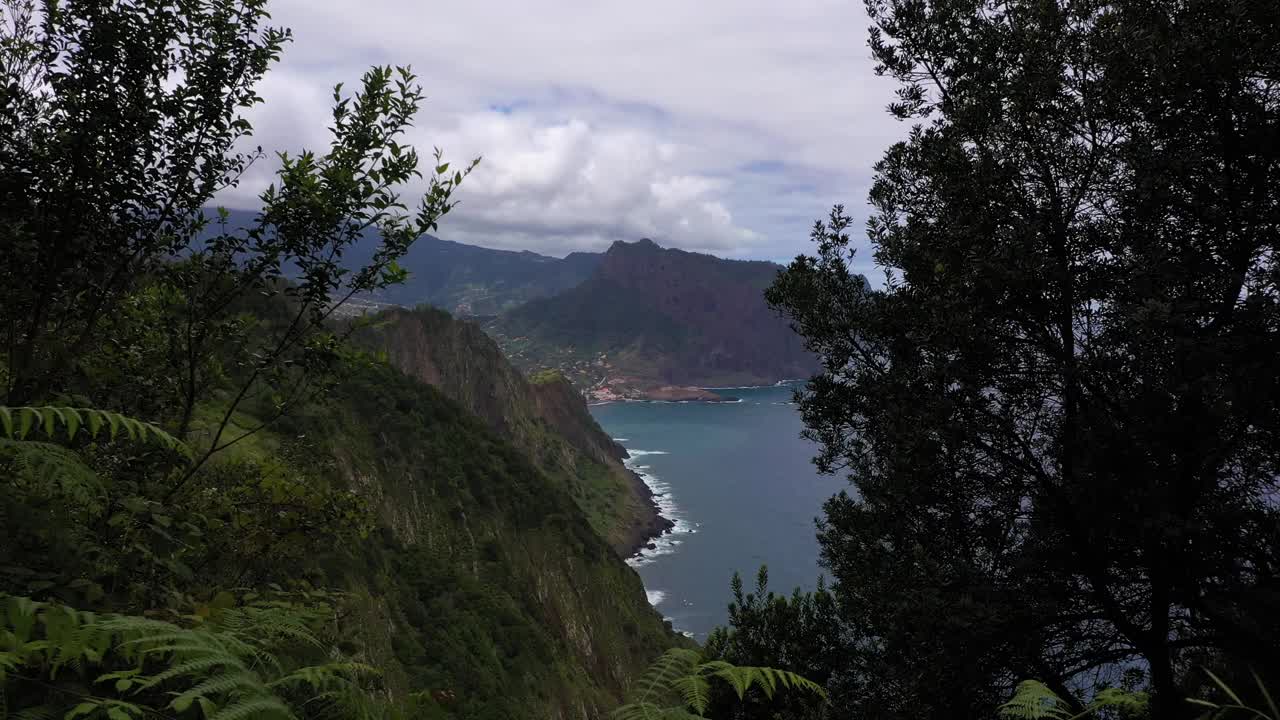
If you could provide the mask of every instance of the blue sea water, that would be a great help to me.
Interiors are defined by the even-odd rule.
[[[742,398],[739,403],[613,403],[594,406],[591,411],[603,428],[623,444],[632,456],[628,463],[654,490],[664,515],[677,523],[673,531],[631,562],[642,578],[652,604],[679,629],[702,641],[714,627],[727,624],[727,605],[731,598],[730,579],[736,570],[750,590],[760,565],[768,565],[771,591],[789,594],[797,586],[812,590],[820,573],[815,523],[825,500],[846,486],[842,479],[819,475],[810,461],[817,447],[800,436],[802,425],[788,386],[724,390],[724,394]]]

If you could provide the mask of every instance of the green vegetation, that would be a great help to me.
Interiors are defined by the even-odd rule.
[[[284,719],[307,715],[353,718],[385,718],[387,709],[376,697],[377,670],[336,655],[325,632],[336,616],[336,597],[314,592],[270,592],[265,596],[251,591],[237,598],[226,592],[171,623],[150,617],[87,613],[58,604],[36,602],[19,596],[0,599],[0,713],[16,717],[103,718],[127,720],[194,711],[211,720]],[[306,658],[318,664],[301,664]]]
[[[834,599],[832,626],[803,657],[826,662],[832,717],[943,718],[990,716],[1024,678],[1037,678],[1076,714],[1122,689],[1149,693],[1149,718],[1190,718],[1202,711],[1185,698],[1221,701],[1222,688],[1202,688],[1205,667],[1236,687],[1253,669],[1268,678],[1280,670],[1280,541],[1275,469],[1280,463],[1280,309],[1275,222],[1280,201],[1279,5],[1251,0],[973,3],[966,0],[870,0],[871,48],[883,72],[900,84],[893,114],[916,124],[877,164],[868,234],[884,285],[871,291],[853,273],[855,221],[839,206],[813,228],[814,254],[795,260],[767,293],[823,360],[825,371],[797,396],[809,436],[820,444],[819,467],[848,475],[852,489],[827,503],[819,537]],[[787,652],[793,645],[779,628],[760,645]],[[760,659],[796,671],[786,655]]]
[[[559,370],[553,369],[543,369],[529,374],[529,381],[536,385],[542,385],[566,380],[564,376]]]
[[[797,400],[822,470],[847,473],[854,489],[827,502],[818,538],[833,583],[783,597],[770,593],[763,569],[751,594],[734,578],[730,622],[700,650],[680,646],[617,551],[631,539],[637,498],[607,438],[564,379],[601,360],[670,382],[796,372],[809,361],[758,300],[768,263],[731,263],[643,243],[615,245],[588,283],[500,318],[512,342],[572,350],[573,367],[524,379],[478,329],[427,309],[340,322],[341,303],[403,284],[407,251],[451,210],[466,174],[435,154],[416,200],[398,190],[419,176],[420,157],[400,141],[423,101],[409,68],[373,67],[352,94],[335,87],[329,148],[279,156],[278,174],[247,225],[202,210],[261,154],[240,154],[259,82],[290,36],[267,23],[264,0],[0,3],[0,376],[0,718],[291,718],[734,717],[806,718],[1280,718],[1266,683],[1280,668],[1280,505],[1280,246],[1280,4],[1255,0],[1075,1],[868,0],[874,57],[902,87],[891,112],[918,124],[877,163],[868,230],[885,285],[873,290],[853,271],[852,218],[838,206],[812,229],[816,256],[799,256],[766,292],[822,363]]]
[[[436,387],[478,417],[522,451],[551,479],[558,482],[574,498],[594,529],[626,557],[646,538],[645,529],[656,522],[656,512],[642,486],[622,467],[620,449],[592,419],[581,396],[553,370],[527,379],[509,362],[495,342],[473,324],[455,320],[443,311],[425,307],[411,311],[395,310],[378,317],[355,335],[356,341],[386,357],[393,366]]]
[[[423,99],[409,69],[373,68],[352,95],[335,88],[330,148],[285,156],[251,223],[232,228],[228,213],[207,220],[201,208],[255,158],[230,152],[251,130],[239,113],[258,101],[252,88],[278,54],[289,33],[265,27],[265,4],[255,0],[176,5],[162,1],[46,6],[15,0],[0,5],[0,65],[13,81],[0,90],[0,336],[4,339],[0,517],[0,716],[78,718],[499,718],[604,713],[618,704],[632,676],[677,640],[647,602],[638,578],[593,528],[569,489],[607,487],[595,468],[555,465],[514,446],[471,410],[349,343],[367,321],[340,323],[335,312],[351,295],[379,292],[406,279],[398,260],[453,207],[452,193],[467,176],[436,155],[419,200],[403,199],[397,189],[420,172],[418,154],[398,141]],[[565,452],[549,426],[538,426],[551,453]],[[364,262],[341,262],[358,245]]]
[[[613,712],[611,717],[617,720],[678,720],[684,718],[703,718],[710,707],[715,690],[711,681],[716,680],[724,684],[738,703],[744,702],[749,692],[755,689],[767,699],[772,699],[779,690],[801,691],[821,699],[826,695],[820,686],[796,674],[767,667],[738,666],[719,660],[706,660],[699,651],[687,649],[671,649],[655,662],[646,674],[637,681],[633,699]],[[678,698],[680,705],[664,705],[673,697]]]
[[[590,390],[607,379],[626,378],[639,385],[690,385],[713,386],[760,384],[807,376],[816,365],[793,332],[764,302],[761,294],[781,268],[771,263],[726,260],[707,255],[661,248],[649,241],[613,244],[592,276],[582,284],[553,296],[530,301],[498,317],[486,326],[517,365],[531,373],[545,368],[558,369],[582,390]]]

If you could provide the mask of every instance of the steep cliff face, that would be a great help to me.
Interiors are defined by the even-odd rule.
[[[366,542],[326,558],[327,548],[317,548],[317,558],[331,576],[345,578],[353,589],[354,645],[371,664],[384,669],[388,692],[402,696],[414,691],[427,698],[423,717],[498,717],[600,718],[617,703],[631,679],[664,648],[678,641],[647,601],[639,578],[592,528],[563,481],[551,478],[488,424],[442,392],[381,363],[369,363],[337,388],[323,407],[289,420],[280,430],[289,436],[304,437],[320,452],[332,453],[331,476],[370,501],[382,525]]]
[[[523,452],[552,480],[559,482],[578,503],[594,528],[624,558],[665,527],[645,485],[621,464],[627,453],[594,422],[581,395],[561,378],[542,376],[532,383],[506,359],[498,345],[476,325],[451,318],[448,314],[434,309],[390,310],[359,338],[370,347],[385,353],[389,362],[406,374],[435,387],[487,423],[491,428]]]
[[[608,383],[612,378],[653,384],[704,385],[758,384],[806,376],[816,369],[816,361],[785,321],[767,306],[762,295],[780,268],[772,263],[726,260],[707,255],[662,248],[649,240],[613,244],[590,279],[571,290],[518,307],[495,321],[489,328],[519,362],[532,366],[562,367],[577,374],[575,382]]]

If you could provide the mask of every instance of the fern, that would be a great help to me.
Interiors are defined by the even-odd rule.
[[[1035,680],[1024,680],[1018,684],[1013,697],[999,708],[999,716],[1011,720],[1066,720],[1075,716],[1071,713],[1069,704],[1042,682]]]
[[[281,671],[284,661],[274,653],[279,646],[302,642],[314,652],[324,647],[307,626],[307,620],[326,616],[325,610],[304,605],[290,611],[291,603],[223,609],[189,627],[145,617],[89,613],[19,597],[0,597],[0,688],[8,689],[14,676],[36,677],[38,688],[54,688],[54,692],[36,693],[24,712],[33,717],[51,713],[59,717],[104,717],[114,720],[128,720],[145,715],[184,714],[197,705],[206,720],[295,718],[291,700],[320,709],[327,707],[354,707],[361,712],[341,714],[345,717],[373,717],[377,705],[366,692],[362,681],[378,676],[376,669],[363,664],[338,661]],[[98,698],[57,691],[60,674],[71,671],[91,679],[93,685],[104,689]]]
[[[45,499],[56,498],[66,506],[95,513],[100,507],[104,488],[97,474],[87,466],[76,452],[52,443],[29,441],[23,442],[0,438],[0,460],[5,461],[8,477],[24,495]]]
[[[1148,693],[1109,688],[1098,692],[1090,703],[1079,713],[1072,713],[1069,704],[1043,683],[1033,680],[1027,680],[1018,684],[1014,696],[999,708],[999,716],[1011,720],[1077,720],[1091,716],[1096,716],[1109,709],[1137,717],[1146,716],[1149,706]],[[1266,705],[1266,709],[1258,709],[1247,704],[1236,691],[1211,671],[1204,671],[1229,702],[1220,703],[1198,698],[1188,698],[1187,702],[1207,709],[1205,719],[1210,720],[1235,716],[1248,717],[1258,720],[1280,720],[1280,710],[1260,676],[1252,673],[1260,695]]]
[[[12,440],[25,440],[35,428],[42,429],[47,438],[55,438],[59,429],[65,431],[67,439],[73,439],[82,430],[95,440],[105,428],[109,440],[115,440],[123,434],[133,441],[157,444],[188,456],[192,453],[184,443],[153,424],[117,413],[90,408],[77,408],[53,406],[33,407],[14,407],[0,406],[0,430],[5,438]]]
[[[612,712],[612,720],[672,720],[704,717],[711,700],[711,679],[718,679],[729,685],[740,701],[751,688],[758,688],[771,698],[779,688],[799,690],[825,698],[825,692],[819,685],[795,673],[766,667],[737,666],[723,661],[705,661],[699,651],[677,648],[665,652],[636,683],[635,699]],[[660,705],[673,697],[678,697],[681,705]]]

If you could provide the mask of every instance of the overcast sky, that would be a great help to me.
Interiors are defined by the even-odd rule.
[[[425,156],[437,145],[457,164],[481,154],[484,162],[463,185],[458,209],[442,223],[440,237],[490,247],[531,250],[559,256],[578,249],[601,250],[617,239],[653,238],[661,244],[733,257],[785,261],[807,248],[809,227],[835,202],[843,202],[861,219],[873,162],[905,129],[884,112],[895,88],[891,79],[875,77],[867,46],[864,10],[858,0],[460,0],[433,3],[404,0],[271,0],[272,22],[292,28],[296,38],[260,88],[267,103],[254,110],[255,141],[270,150],[324,147],[332,84],[343,80],[352,89],[365,68],[374,63],[411,64],[429,97],[409,138]],[[228,205],[247,208],[269,178],[264,164],[234,193],[220,199]]]

